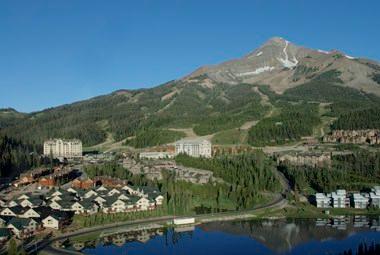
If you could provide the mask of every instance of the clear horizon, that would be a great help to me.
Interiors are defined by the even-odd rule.
[[[337,49],[356,57],[362,57],[380,61],[380,41],[378,12],[380,3],[376,1],[352,2],[340,2],[320,1],[306,4],[302,1],[285,2],[273,1],[235,1],[233,5],[228,1],[219,1],[217,5],[212,2],[196,1],[186,2],[182,0],[161,2],[147,0],[132,3],[112,0],[112,4],[106,4],[102,1],[0,1],[0,36],[3,40],[0,44],[0,108],[10,107],[22,112],[32,112],[105,94],[121,89],[149,88],[186,75],[200,66],[214,64],[242,56],[255,49],[272,37],[280,36],[298,45],[323,50]]]

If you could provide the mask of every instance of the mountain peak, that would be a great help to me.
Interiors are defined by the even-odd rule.
[[[281,43],[287,42],[287,40],[281,37],[276,37],[278,36],[274,37],[273,37],[268,40],[265,44],[279,43],[283,44]]]

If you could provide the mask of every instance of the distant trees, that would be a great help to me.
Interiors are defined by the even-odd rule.
[[[279,115],[267,118],[262,120],[256,125],[249,130],[248,139],[248,143],[255,146],[262,146],[270,144],[282,144],[290,141],[299,140],[303,136],[312,135],[314,127],[320,123],[320,119],[318,113],[318,105],[314,104],[302,103],[303,104],[292,105],[288,104],[283,106]]]
[[[279,170],[284,173],[284,174],[290,182],[293,189],[302,192],[306,192],[310,188],[319,192],[330,192],[335,190],[338,188],[345,188],[351,190],[360,190],[370,188],[380,182],[380,152],[371,152],[363,150],[359,150],[351,154],[333,156],[333,162],[331,168],[321,167],[283,165],[279,165]]]
[[[184,155],[180,155],[176,157],[176,162],[185,166],[209,170],[213,172],[215,177],[218,177],[224,180],[228,186],[228,190],[222,187],[215,190],[215,196],[219,202],[225,197],[226,197],[234,201],[237,209],[246,208],[250,208],[251,207],[262,198],[261,193],[263,191],[280,191],[280,185],[273,172],[275,167],[274,163],[270,160],[261,152],[256,152],[254,153],[244,154],[232,156],[219,156],[212,159],[198,158],[194,158]]]
[[[155,146],[170,143],[185,137],[185,134],[182,132],[169,130],[165,130],[156,128],[149,128],[147,129],[141,129],[143,130],[137,132],[135,137],[126,141],[125,144],[137,148],[141,148]]]
[[[0,136],[0,177],[11,177],[15,176],[23,171],[32,167],[36,167],[48,162],[44,162],[44,159],[40,157],[41,150],[41,146],[25,144],[18,140],[4,136]]]
[[[370,108],[366,109],[357,111],[351,111],[340,115],[338,119],[332,124],[332,129],[354,130],[363,129],[380,129],[380,108]]]

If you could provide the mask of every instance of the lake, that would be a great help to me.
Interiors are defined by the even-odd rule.
[[[209,255],[220,254],[253,254],[274,255],[281,254],[292,255],[343,254],[351,249],[355,255],[358,249],[364,250],[364,246],[372,248],[377,244],[380,250],[380,217],[371,218],[366,216],[358,216],[356,217],[338,217],[331,219],[301,219],[260,220],[220,222],[202,224],[194,227],[170,228],[166,229],[159,226],[154,226],[150,229],[138,231],[124,231],[120,229],[94,234],[88,237],[78,237],[65,244],[71,249],[80,251],[86,254],[144,254],[205,254]]]

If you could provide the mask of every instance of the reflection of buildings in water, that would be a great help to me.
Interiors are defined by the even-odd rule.
[[[369,228],[377,230],[379,228],[380,220],[380,216],[379,219],[370,219],[370,217],[365,215],[358,215],[353,217],[349,217],[343,216],[325,219],[317,219],[315,222],[315,226],[318,227],[332,227],[337,229],[338,230],[346,230],[349,226],[355,228]]]
[[[193,232],[195,230],[195,226],[187,226],[185,227],[176,227],[175,226],[174,231],[178,233],[185,232]]]
[[[137,242],[145,243],[149,241],[153,237],[158,235],[161,236],[164,234],[164,230],[160,225],[160,228],[156,228],[141,230],[128,231],[124,232],[110,233],[106,234],[102,233],[100,234],[100,238],[97,238],[97,240],[87,240],[75,242],[71,242],[71,247],[73,250],[80,251],[86,248],[94,248],[99,245],[104,246],[109,246],[113,245],[114,246],[121,247],[125,245],[125,243],[130,242],[139,241]]]
[[[117,235],[116,235],[112,238],[112,242],[115,246],[122,247],[126,242],[126,237],[124,235],[120,234]]]
[[[162,228],[158,229],[150,229],[134,231],[123,232],[121,233],[110,234],[103,236],[102,241],[103,246],[109,245],[112,244],[119,247],[123,246],[125,243],[130,242],[137,241],[142,243],[146,243],[147,242],[153,237],[157,235],[163,235],[163,232],[164,233]]]
[[[80,251],[84,249],[85,247],[85,243],[83,242],[74,242],[72,246],[76,251]]]
[[[367,216],[363,215],[361,216],[355,216],[354,219],[353,226],[356,228],[369,227],[369,220]]]
[[[380,215],[379,217],[375,219],[375,218],[370,221],[371,222],[370,224],[370,228],[376,231],[380,231]]]
[[[249,236],[265,246],[269,249],[276,253],[285,253],[296,246],[303,243],[313,240],[322,241],[328,239],[332,239],[341,240],[346,238],[355,231],[361,231],[368,230],[368,225],[365,227],[354,227],[354,218],[339,217],[335,219],[302,219],[285,219],[269,221],[257,221],[235,222],[225,222],[209,223],[200,225],[200,228],[206,231],[220,231],[232,234]],[[357,226],[361,224],[365,226],[366,218],[360,217],[356,219]]]
[[[148,232],[144,231],[143,231],[138,235],[137,235],[135,240],[139,242],[144,243],[148,242],[150,240],[151,236]]]
[[[339,230],[347,230],[347,224],[348,218],[344,216],[340,216],[342,217],[334,217],[332,220],[331,226],[334,228],[338,229]]]
[[[86,241],[75,241],[71,242],[71,246],[74,250],[79,251],[83,250],[83,249],[92,247],[95,248],[97,243],[96,240],[90,240]]]

